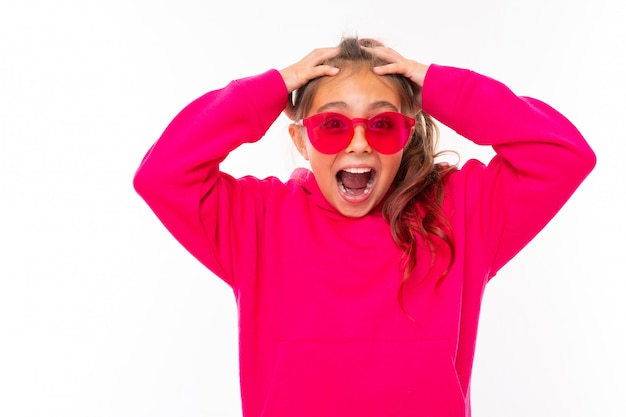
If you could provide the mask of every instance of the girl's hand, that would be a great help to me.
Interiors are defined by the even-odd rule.
[[[295,112],[292,101],[291,93],[304,85],[311,80],[323,76],[333,76],[340,72],[338,68],[323,64],[324,61],[335,56],[339,51],[339,47],[332,47],[328,48],[319,48],[314,50],[299,61],[279,71],[287,88],[289,94],[289,98],[284,112],[290,119],[294,120],[295,116]]]
[[[326,75],[333,76],[339,72],[339,68],[332,67],[329,65],[322,65],[323,62],[339,53],[339,48],[319,48],[314,50],[299,61],[279,71],[283,78],[287,87],[287,92],[291,92],[301,87],[312,79]]]
[[[405,76],[421,87],[423,86],[425,76],[428,69],[428,65],[422,64],[416,61],[407,59],[391,48],[385,47],[376,41],[369,39],[359,39],[359,43],[371,53],[389,63],[385,65],[374,68],[374,72],[379,75],[398,74]]]
[[[279,71],[284,81],[289,93],[290,93],[306,84],[308,81],[321,76],[331,76],[335,75],[339,72],[338,68],[322,64],[323,62],[337,54],[339,50],[336,46],[329,48],[319,48],[312,51],[301,60]]]

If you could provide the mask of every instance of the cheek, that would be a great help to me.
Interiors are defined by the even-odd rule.
[[[323,154],[318,151],[309,144],[308,144],[307,148],[308,160],[312,170],[316,175],[316,177],[328,177],[332,176],[332,170],[335,158],[335,155],[329,155]]]
[[[402,159],[402,150],[397,154],[393,155],[384,157],[385,158],[381,161],[383,168],[386,177],[390,177],[391,179],[395,178],[400,166]]]

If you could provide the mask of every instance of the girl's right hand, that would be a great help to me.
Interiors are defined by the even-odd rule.
[[[312,51],[299,61],[279,71],[284,81],[288,91],[290,93],[306,84],[310,80],[323,76],[332,76],[338,73],[339,69],[335,67],[323,64],[323,62],[339,53],[339,47],[331,47],[329,48],[319,48]]]

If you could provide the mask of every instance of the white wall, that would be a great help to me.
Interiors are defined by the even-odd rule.
[[[475,416],[624,416],[626,353],[624,288],[625,268],[625,178],[621,163],[625,150],[625,9],[608,0],[586,2],[531,0],[523,2],[449,0],[445,1],[246,1],[54,1],[4,1],[0,10],[0,416],[119,416],[239,416],[237,365],[236,316],[232,294],[171,238],[131,187],[132,176],[143,155],[177,111],[195,97],[239,77],[291,64],[315,47],[336,45],[343,34],[378,37],[405,55],[418,60],[471,68],[507,83],[516,93],[538,97],[558,108],[578,126],[598,154],[598,167],[554,220],[519,256],[502,270],[485,294],[473,383]],[[280,118],[262,142],[240,148],[223,166],[232,173],[287,177],[295,162],[286,131],[287,120]],[[443,129],[443,147],[460,149],[464,159],[490,155]]]

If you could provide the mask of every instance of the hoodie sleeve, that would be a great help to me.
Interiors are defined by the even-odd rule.
[[[165,226],[181,244],[201,262],[232,286],[232,270],[237,239],[231,239],[233,223],[242,218],[245,210],[251,211],[251,206],[245,207],[242,196],[252,194],[259,180],[238,181],[219,171],[219,164],[233,150],[243,143],[255,142],[263,136],[285,107],[288,97],[286,87],[278,71],[271,70],[260,75],[233,81],[224,88],[210,92],[195,100],[187,106],[173,119],[157,142],[150,149],[141,163],[134,177],[134,187]]]
[[[474,160],[468,162],[459,173],[464,182],[465,222],[479,238],[491,277],[517,253],[552,219],[594,167],[596,162],[595,154],[577,129],[561,114],[543,102],[532,98],[516,96],[509,88],[499,82],[469,70],[432,65],[427,72],[423,90],[423,110],[461,135],[480,145],[491,145],[497,154],[486,166]]]

